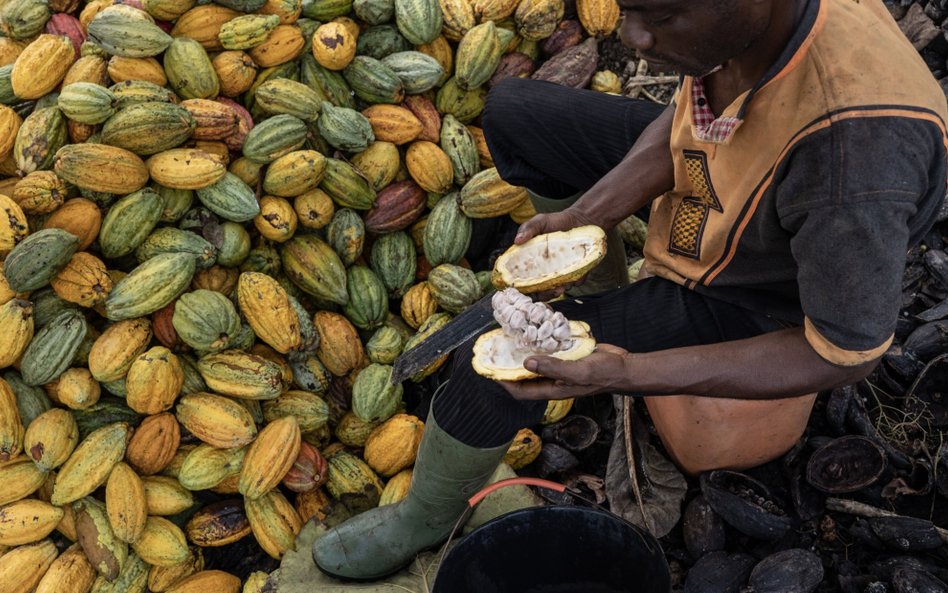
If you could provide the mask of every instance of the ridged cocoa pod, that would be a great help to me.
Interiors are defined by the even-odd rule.
[[[513,77],[522,78],[527,78],[535,72],[536,68],[534,61],[528,55],[518,52],[514,52],[503,55],[497,68],[487,84],[492,88],[502,80]]]
[[[581,44],[563,51],[541,66],[530,78],[543,80],[575,88],[583,88],[587,86],[595,73],[598,59],[598,47],[596,39],[590,38]]]
[[[426,208],[427,194],[418,184],[410,180],[394,182],[378,193],[375,205],[368,212],[365,217],[365,226],[368,231],[379,234],[397,231],[406,228],[418,219]]]

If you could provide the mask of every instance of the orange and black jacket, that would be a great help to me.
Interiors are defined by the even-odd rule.
[[[694,123],[695,79],[685,76],[677,94],[671,144],[675,166],[675,189],[653,202],[645,251],[648,271],[699,291],[804,326],[808,341],[827,362],[848,366],[879,357],[891,343],[901,301],[901,282],[906,253],[930,228],[945,198],[948,157],[945,123],[948,118],[945,95],[914,48],[906,40],[880,0],[810,0],[796,33],[778,62],[762,80],[719,115],[734,130],[727,136],[706,140]]]

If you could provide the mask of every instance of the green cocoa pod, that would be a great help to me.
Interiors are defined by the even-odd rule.
[[[67,141],[66,121],[58,107],[49,107],[35,110],[26,117],[18,130],[14,144],[13,153],[18,173],[24,176],[35,171],[52,169],[56,153]]]
[[[438,0],[395,0],[395,17],[398,28],[408,41],[415,45],[420,45],[429,43],[439,36],[443,23],[442,11]]]
[[[29,235],[14,247],[7,256],[4,262],[3,273],[10,288],[16,292],[32,291],[47,285],[71,259],[79,244],[79,238],[64,230],[56,228],[51,228],[38,231]]]
[[[99,236],[99,243],[102,254],[108,258],[117,258],[132,253],[148,236],[156,226],[161,216],[164,206],[161,196],[151,188],[146,187],[124,197],[114,204],[108,211],[102,223]]]
[[[244,142],[243,149],[244,156],[250,160],[259,163],[269,163],[286,154],[302,147],[306,139],[308,129],[305,122],[296,117],[289,115],[276,115],[257,124],[250,132]]]
[[[370,265],[386,287],[391,297],[400,298],[414,281],[417,267],[417,254],[411,238],[404,230],[380,236],[373,245],[370,255]]]
[[[341,208],[335,212],[327,228],[327,240],[347,268],[352,265],[362,254],[366,230],[363,219],[354,210],[347,208]]]
[[[271,79],[258,87],[256,93],[256,105],[266,113],[272,115],[286,114],[296,117],[306,122],[315,122],[320,115],[320,105],[324,100],[319,93],[302,83],[287,79]]]
[[[322,104],[322,113],[317,122],[318,129],[322,137],[332,146],[340,150],[351,152],[359,152],[366,149],[375,139],[370,122],[364,115],[355,110],[344,107],[337,107],[327,101]]]
[[[196,190],[197,197],[203,205],[216,214],[227,220],[235,222],[243,222],[251,220],[260,213],[259,203],[257,202],[254,190],[233,173],[227,172],[220,180],[204,188]]]
[[[282,245],[281,255],[284,270],[294,284],[307,293],[321,299],[343,305],[348,301],[347,282],[345,268],[335,251],[326,243],[313,235],[297,235]]]
[[[215,98],[219,93],[219,80],[205,49],[196,40],[180,37],[174,39],[165,52],[163,60],[164,69],[168,79],[169,87],[179,96],[184,99],[206,98]]]
[[[214,265],[217,259],[217,249],[208,241],[199,235],[172,227],[161,227],[150,233],[147,237],[135,250],[135,256],[138,262],[141,263],[163,253],[188,253],[195,257],[197,268],[208,268]]]
[[[357,55],[345,69],[343,73],[347,83],[360,99],[369,103],[399,103],[404,97],[404,89],[401,81],[394,71],[379,60],[366,56]]]
[[[101,47],[111,55],[133,58],[155,57],[165,51],[172,42],[172,37],[150,20],[147,14],[142,11],[133,11],[125,6],[113,6],[104,9],[97,13],[87,27],[88,39]],[[141,13],[141,18],[134,13]]]
[[[57,378],[69,367],[85,337],[88,328],[84,317],[80,311],[64,311],[47,325],[37,332],[23,354],[20,372],[25,383],[29,385],[43,385]]]
[[[58,99],[58,107],[69,119],[81,123],[92,125],[103,123],[114,114],[116,98],[113,93],[101,85],[85,82],[77,82],[68,85],[62,89]]]
[[[336,159],[326,158],[326,168],[320,188],[330,196],[334,202],[343,207],[359,210],[368,210],[373,206],[376,198],[376,193],[367,180],[354,168],[346,162]]]
[[[388,302],[387,289],[378,277],[370,268],[359,265],[352,265],[347,272],[347,281],[348,301],[343,308],[343,312],[346,316],[356,327],[366,330],[378,328],[383,324],[388,314]]]
[[[442,66],[432,57],[417,51],[403,51],[386,56],[382,60],[383,64],[392,69],[402,82],[405,92],[409,94],[418,94],[428,91],[436,86],[444,74]]]
[[[115,284],[105,303],[106,317],[112,320],[128,319],[149,314],[165,306],[186,289],[190,283],[195,270],[195,259],[190,253],[168,253],[158,255],[144,262],[135,268],[124,278]]]
[[[300,80],[319,95],[322,100],[328,101],[336,106],[353,108],[357,106],[350,88],[344,77],[341,73],[329,70],[318,64],[313,55],[309,53],[302,56],[300,72]]]
[[[176,301],[172,321],[175,331],[182,340],[197,351],[215,353],[227,348],[229,343],[240,333],[241,327],[240,318],[232,302],[224,295],[215,291],[199,289],[184,294]]]
[[[394,25],[383,24],[368,28],[359,35],[357,42],[357,54],[371,57],[380,60],[393,53],[406,51],[412,48],[411,44],[405,39]]]
[[[423,238],[424,253],[430,265],[435,266],[445,263],[457,264],[465,254],[469,246],[473,227],[472,220],[462,212],[457,200],[457,193],[452,193],[437,202],[429,215],[424,231]]]
[[[178,105],[165,102],[145,102],[130,105],[120,110],[106,121],[101,132],[102,143],[122,148],[142,156],[151,155],[177,147],[189,139],[196,128],[196,121],[188,110]]]

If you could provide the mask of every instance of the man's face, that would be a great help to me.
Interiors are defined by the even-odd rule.
[[[618,0],[623,18],[620,27],[620,38],[625,45],[632,47],[657,70],[678,72],[685,75],[702,76],[716,67],[739,55],[765,31],[769,24],[769,3],[758,0]]]

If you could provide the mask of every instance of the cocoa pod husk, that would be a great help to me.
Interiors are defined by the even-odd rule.
[[[547,81],[575,88],[584,88],[589,84],[596,70],[598,58],[598,50],[597,41],[593,38],[589,38],[581,44],[563,51],[541,66],[530,78]]]

